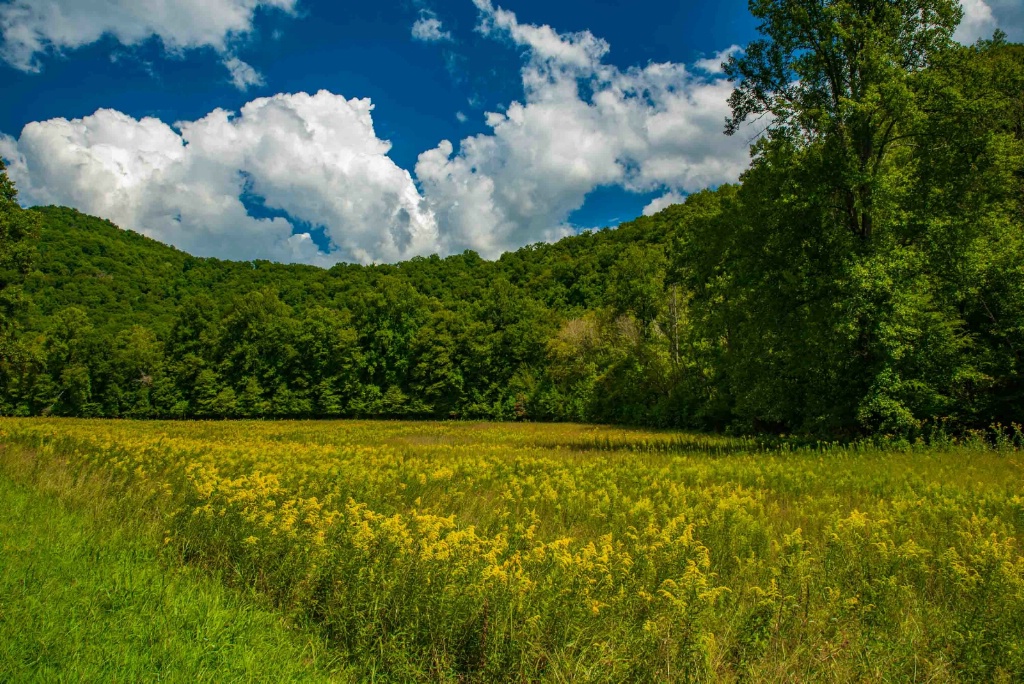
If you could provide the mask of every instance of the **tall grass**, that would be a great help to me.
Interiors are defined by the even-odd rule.
[[[15,470],[59,468],[73,476],[103,477],[109,496],[130,500],[161,519],[167,545],[183,563],[217,571],[233,584],[256,590],[290,613],[320,624],[334,644],[360,665],[396,680],[763,681],[821,680],[1024,681],[1024,557],[1017,539],[1024,524],[1024,460],[1016,442],[979,437],[970,443],[802,445],[585,426],[398,423],[119,423],[95,421],[2,420],[0,440],[34,454],[30,462],[8,462]]]
[[[196,569],[170,567],[161,559],[152,519],[145,515],[132,515],[113,501],[94,498],[98,491],[92,483],[64,479],[59,472],[49,470],[43,479],[29,483],[0,471],[0,682],[198,682],[251,681],[340,682],[355,681],[339,654],[313,632],[298,630],[273,611]],[[8,452],[5,465],[16,465]]]

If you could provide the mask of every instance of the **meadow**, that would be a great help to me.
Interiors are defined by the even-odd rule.
[[[153,544],[156,530],[145,516],[112,521],[102,500],[69,504],[57,498],[51,482],[43,491],[0,475],[0,682],[47,682],[333,682],[352,681],[339,654],[311,629],[299,629],[255,597],[223,585],[215,575],[196,568],[170,566],[161,559],[159,543]]]
[[[295,624],[312,625],[357,679],[392,681],[1023,681],[1024,672],[1024,459],[1019,428],[998,439],[899,446],[763,444],[751,439],[577,425],[362,422],[136,422],[58,419],[0,419],[0,470],[13,480],[38,488],[59,480],[64,499],[90,502],[123,520],[144,516],[159,526],[158,554],[168,569],[184,568],[260,597]]]

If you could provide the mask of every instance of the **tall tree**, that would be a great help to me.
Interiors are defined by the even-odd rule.
[[[25,211],[17,204],[17,190],[7,174],[4,162],[0,158],[0,358],[7,358],[17,312],[25,304],[21,286],[32,262],[39,233],[39,220],[34,213]]]
[[[770,138],[796,145],[819,143],[827,160],[837,208],[854,234],[867,240],[874,230],[875,195],[884,166],[895,142],[908,133],[907,127],[916,115],[914,77],[932,66],[955,45],[951,38],[964,13],[957,0],[750,0],[750,10],[761,22],[758,29],[765,37],[750,44],[744,53],[732,56],[725,66],[727,76],[738,84],[730,99],[733,115],[726,121],[726,133],[735,134],[750,117],[766,118]]]
[[[978,368],[968,353],[973,341],[936,258],[941,222],[927,222],[924,213],[912,216],[916,176],[929,150],[942,143],[935,137],[935,118],[956,95],[950,79],[955,62],[975,58],[975,53],[951,40],[963,12],[955,0],[751,0],[763,37],[727,63],[727,74],[736,82],[725,132],[735,134],[743,123],[760,116],[766,123],[766,135],[754,145],[754,161],[740,192],[741,206],[726,244],[731,289],[725,301],[728,346],[725,374],[735,412],[754,427],[803,428],[846,433],[866,428],[900,432],[919,428],[927,417],[956,415],[962,394],[979,381]]]

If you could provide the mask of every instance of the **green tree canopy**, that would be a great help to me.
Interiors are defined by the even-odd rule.
[[[7,174],[4,162],[0,158],[0,357],[7,351],[14,328],[16,314],[24,305],[21,286],[33,260],[39,232],[39,224],[35,215],[21,209],[17,202],[17,190]]]
[[[915,100],[916,76],[935,65],[953,46],[952,36],[964,13],[957,0],[750,0],[750,10],[761,22],[758,29],[765,37],[750,44],[743,54],[730,57],[725,73],[738,84],[730,99],[733,114],[726,122],[726,133],[733,134],[751,117],[764,117],[771,139],[797,145],[818,143],[829,162],[838,211],[842,212],[852,233],[867,239],[873,231],[873,200],[879,176],[895,142],[908,133],[908,127],[919,113]]]

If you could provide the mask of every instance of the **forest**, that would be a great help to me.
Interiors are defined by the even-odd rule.
[[[19,208],[15,187],[0,168],[0,414],[136,418],[291,418],[364,417],[572,421],[845,438],[877,434],[907,439],[1019,421],[1024,411],[1024,50],[1000,33],[969,47],[951,40],[963,10],[948,0],[878,3],[793,3],[762,0],[750,3],[764,36],[724,65],[736,85],[724,134],[738,134],[743,122],[759,121],[749,169],[737,183],[696,193],[656,215],[484,260],[472,252],[385,265],[341,264],[330,268],[197,258],[68,207]]]

